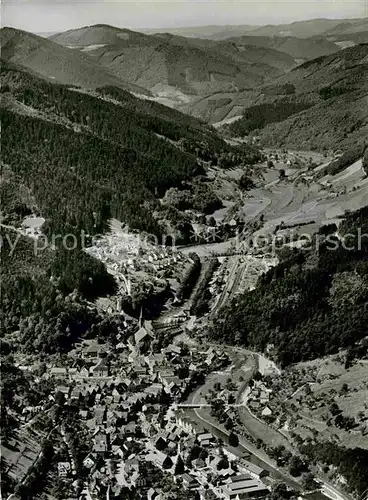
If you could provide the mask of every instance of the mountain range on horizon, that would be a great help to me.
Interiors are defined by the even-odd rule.
[[[367,18],[338,19],[320,18],[316,18],[286,23],[261,25],[243,24],[195,26],[172,28],[156,28],[144,29],[138,30],[145,33],[152,34],[165,32],[188,37],[208,38],[219,40],[234,36],[241,36],[250,33],[254,36],[294,36],[300,38],[309,38],[313,36],[319,36],[331,33],[335,31],[349,33],[358,32],[367,30]]]

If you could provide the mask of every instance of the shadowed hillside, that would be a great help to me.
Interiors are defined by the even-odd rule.
[[[213,130],[192,118],[153,102],[141,100],[116,87],[103,87],[97,92],[89,93],[46,82],[20,70],[12,64],[4,63],[1,68],[2,88],[2,131],[3,137],[2,160],[25,187],[30,189],[42,214],[47,220],[48,229],[63,233],[84,230],[91,234],[104,230],[107,220],[111,217],[116,217],[134,228],[157,234],[163,232],[153,214],[161,209],[157,198],[163,196],[166,190],[202,173],[204,161],[222,162],[223,167],[242,161],[250,163],[260,158],[259,151],[248,147],[234,148],[221,139]]]
[[[323,38],[303,39],[287,36],[282,37],[280,36],[269,37],[252,35],[251,35],[228,39],[238,46],[245,45],[253,45],[261,47],[269,48],[286,53],[298,61],[302,62],[322,56],[331,54],[339,51],[340,49],[336,44]]]

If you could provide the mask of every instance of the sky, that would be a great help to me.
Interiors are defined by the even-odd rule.
[[[167,0],[138,0],[134,1],[117,0],[108,1],[104,0],[1,0],[1,25],[14,27],[34,32],[54,32],[100,23],[133,29],[154,28],[171,28],[189,26],[239,24],[277,24],[316,18],[351,18],[368,16],[368,0],[241,0]]]

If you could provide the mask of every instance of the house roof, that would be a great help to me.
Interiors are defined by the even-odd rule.
[[[92,354],[95,353],[105,352],[104,346],[94,343],[90,345],[83,351],[86,353]]]
[[[257,481],[252,478],[252,477],[247,474],[238,474],[232,477],[232,483],[243,481]]]
[[[255,480],[251,481],[247,481],[233,482],[224,487],[223,490],[228,491],[232,493],[236,493],[240,495],[244,493],[260,491],[265,491],[269,489],[263,484]]]
[[[50,373],[54,375],[63,375],[67,374],[67,369],[62,367],[53,367],[52,369],[51,367]]]
[[[225,446],[227,447],[224,447],[224,452],[232,454],[239,458],[243,458],[245,456],[249,456],[244,453],[244,452],[237,448],[229,446]]]
[[[196,479],[189,474],[188,473],[184,473],[182,476],[182,480],[185,482],[190,484],[191,483],[197,483]]]
[[[270,416],[272,414],[272,410],[267,406],[263,409],[262,414],[264,416]]]
[[[71,466],[70,462],[58,462],[58,467],[59,471],[60,469],[69,470],[67,471],[71,470]]]
[[[200,441],[206,440],[210,440],[213,439],[213,435],[210,433],[201,433],[197,435],[197,439]]]
[[[253,473],[259,475],[265,470],[262,468],[248,461],[249,460],[242,459],[242,464],[244,468]]]

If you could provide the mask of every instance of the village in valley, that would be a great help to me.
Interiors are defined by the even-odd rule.
[[[227,370],[231,361],[227,353],[220,348],[201,346],[188,348],[185,343],[170,344],[163,349],[155,349],[153,322],[141,319],[126,344],[99,343],[94,340],[86,340],[77,345],[60,362],[47,364],[42,371],[39,366],[18,366],[26,376],[36,376],[36,384],[46,384],[53,391],[35,407],[24,407],[21,425],[23,441],[29,444],[16,453],[12,447],[5,448],[5,458],[14,460],[9,473],[21,478],[23,484],[27,483],[30,473],[27,462],[37,462],[37,453],[30,455],[30,448],[35,448],[40,453],[39,441],[51,440],[57,449],[56,458],[50,473],[55,486],[52,493],[57,498],[77,498],[91,500],[116,495],[127,499],[132,486],[146,500],[162,500],[172,498],[217,498],[230,499],[266,496],[271,487],[263,482],[270,472],[249,461],[250,454],[225,442],[197,419],[192,418],[185,402],[196,388],[204,383],[206,375],[217,370]]]

